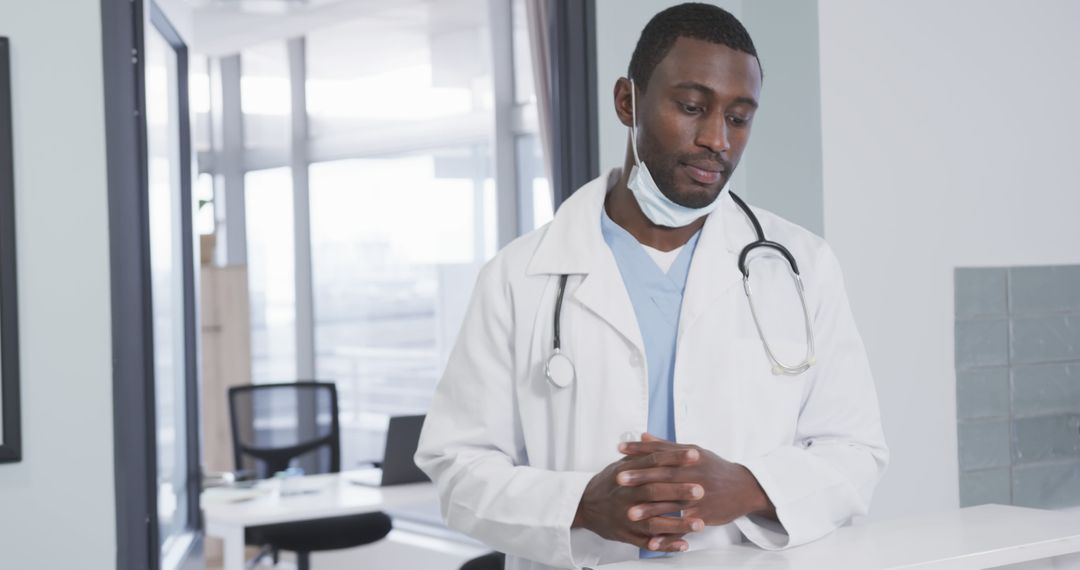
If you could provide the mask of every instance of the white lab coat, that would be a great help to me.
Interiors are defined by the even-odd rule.
[[[459,336],[425,422],[415,461],[436,482],[448,525],[508,554],[507,569],[577,568],[638,558],[638,547],[604,540],[587,529],[569,529],[586,484],[598,471],[621,457],[616,447],[623,434],[647,431],[648,383],[644,349],[635,314],[612,253],[602,237],[600,220],[604,197],[620,173],[616,170],[585,185],[564,203],[551,223],[512,242],[482,269]],[[787,246],[800,265],[816,339],[817,365],[798,377],[773,375],[750,315],[737,266],[738,253],[756,236],[746,217],[726,193],[705,224],[692,261],[681,312],[674,377],[674,406],[677,440],[698,445],[749,468],[775,505],[781,525],[748,517],[686,537],[693,550],[748,540],[765,549],[780,549],[817,539],[864,512],[888,459],[874,386],[862,343],[850,312],[839,265],[823,239],[770,213],[755,209],[767,238]],[[804,319],[785,264],[759,269],[753,265],[754,298],[771,344],[783,363],[797,363],[805,351]],[[545,376],[544,365],[552,350],[554,303],[560,274],[569,274],[562,314],[562,349],[576,365],[576,379],[569,387],[557,388]]]

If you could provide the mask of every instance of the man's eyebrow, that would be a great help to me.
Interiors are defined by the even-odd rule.
[[[707,86],[696,82],[689,81],[679,83],[674,86],[675,89],[697,91],[704,95],[709,96],[714,95],[715,91]],[[754,98],[742,96],[744,97],[737,97],[734,101],[734,103],[747,105],[757,110],[759,104]]]

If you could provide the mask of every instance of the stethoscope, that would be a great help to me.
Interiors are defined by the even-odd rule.
[[[774,375],[799,375],[816,363],[813,330],[805,299],[804,285],[795,258],[783,245],[766,239],[760,223],[756,216],[741,198],[729,191],[731,197],[748,218],[756,233],[756,239],[748,244],[742,249],[738,258],[738,268],[743,277],[743,288],[748,301],[754,323],[767,356],[772,366],[771,370]],[[778,360],[765,337],[754,303],[749,279],[750,275],[748,259],[751,252],[761,248],[775,250],[787,261],[789,270],[794,279],[804,318],[807,348],[806,353],[802,361],[794,365],[785,365]],[[575,368],[572,361],[561,350],[561,333],[560,329],[561,311],[568,275],[564,274],[560,276],[554,314],[553,335],[553,350],[546,363],[545,373],[550,382],[558,388],[569,386],[575,378]]]

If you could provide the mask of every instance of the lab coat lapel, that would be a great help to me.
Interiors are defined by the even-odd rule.
[[[691,263],[686,285],[679,325],[675,374],[676,432],[682,442],[699,444],[724,457],[739,457],[739,407],[745,405],[736,382],[735,360],[731,357],[733,346],[730,341],[737,327],[733,296],[742,296],[739,287],[741,276],[737,266],[737,257],[743,246],[753,240],[753,231],[743,213],[726,192],[717,199],[722,201],[706,221]],[[706,398],[708,406],[700,406],[690,398]],[[695,323],[712,323],[716,326],[694,328]],[[702,318],[711,312],[714,318]]]
[[[584,274],[583,282],[575,289],[568,286],[567,299],[573,299],[606,322],[644,355],[644,344],[631,302],[614,257],[601,232],[600,219],[606,193],[621,171],[615,168],[608,175],[599,177],[581,188],[562,204],[537,248],[527,270],[528,274]]]
[[[742,280],[737,265],[738,255],[744,245],[754,240],[753,230],[744,214],[725,191],[718,199],[723,201],[706,220],[691,263],[684,295],[680,319],[679,334],[680,340],[704,311],[717,310],[724,295],[728,294],[730,289]]]

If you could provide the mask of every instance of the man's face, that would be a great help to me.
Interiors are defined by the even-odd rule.
[[[698,208],[711,204],[717,197],[738,164],[749,139],[753,117],[758,105],[761,86],[761,72],[755,57],[719,44],[685,37],[678,38],[664,59],[655,67],[644,93],[637,92],[638,148],[640,159],[645,162],[661,191],[672,201],[685,207]]]

